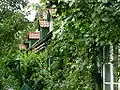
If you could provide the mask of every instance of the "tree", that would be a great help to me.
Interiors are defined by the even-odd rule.
[[[100,85],[102,81],[100,77],[99,76],[100,80],[98,80],[99,73],[101,69],[102,64],[109,61],[107,59],[103,59],[102,52],[102,47],[107,46],[111,44],[116,45],[118,45],[120,36],[119,33],[120,27],[119,29],[120,17],[120,6],[118,2],[114,0],[115,1],[111,0],[107,2],[105,2],[101,0],[69,0],[63,1],[65,0],[49,0],[50,2],[49,6],[50,5],[56,4],[58,12],[58,18],[54,20],[54,35],[53,40],[44,51],[39,54],[31,53],[28,54],[28,56],[24,55],[19,55],[22,57],[21,62],[21,67],[23,76],[26,83],[34,89],[37,90],[41,89],[44,90],[96,90],[96,83]],[[10,74],[15,77],[14,67],[11,68],[13,69],[6,73],[8,74],[10,72],[14,72]],[[15,81],[19,84],[16,85],[20,85],[21,81]],[[7,59],[10,59],[14,57],[14,55],[9,58]],[[1,62],[1,66],[3,65]],[[10,70],[8,69],[10,68],[4,70]],[[17,80],[19,80],[18,77]]]
[[[0,42],[1,42],[0,45],[0,71],[1,71],[0,75],[1,79],[0,77],[0,82],[1,84],[0,89],[5,88],[9,88],[11,87],[16,89],[17,90],[18,90],[19,86],[19,83],[17,79],[16,81],[14,70],[16,70],[12,68],[17,68],[13,65],[15,64],[15,59],[17,56],[19,52],[18,51],[18,47],[20,42],[21,44],[21,38],[23,33],[27,31],[28,31],[29,27],[33,26],[32,25],[32,23],[26,22],[24,20],[24,15],[20,10],[20,6],[21,6],[25,7],[23,6],[27,3],[23,0],[11,0],[13,1],[7,0],[2,0],[0,5],[1,6],[0,13],[0,39],[1,37]]]

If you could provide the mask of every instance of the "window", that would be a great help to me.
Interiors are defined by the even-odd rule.
[[[116,72],[116,68],[115,68],[114,64],[110,63],[106,64],[104,64],[103,67],[103,90],[120,90],[120,80],[118,76],[118,72]]]
[[[119,65],[117,61],[118,59],[118,53],[120,53],[120,52],[117,46],[110,46],[108,51],[106,52],[105,50],[107,49],[103,50],[105,55],[104,56],[108,55],[109,53],[109,62],[103,65],[103,90],[120,90],[120,81],[119,72],[117,71],[118,65]]]

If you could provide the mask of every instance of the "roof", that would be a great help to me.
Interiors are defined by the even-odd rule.
[[[20,90],[33,90],[33,89],[29,87],[25,82]]]

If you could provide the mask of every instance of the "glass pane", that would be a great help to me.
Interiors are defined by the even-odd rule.
[[[119,78],[118,66],[116,65],[114,65],[114,72],[113,70],[114,78],[114,82],[117,82],[115,83],[119,82],[120,78],[119,80],[120,76]]]
[[[110,82],[110,74],[111,76],[110,71],[110,64],[106,64],[105,67],[105,82]]]
[[[116,84],[114,84],[114,90],[119,90],[120,90],[120,89],[118,89],[118,85]]]
[[[110,61],[110,45],[106,45],[105,48],[105,60]]]
[[[118,64],[118,46],[114,45],[113,50],[113,55],[114,61],[112,62],[113,64],[113,70],[114,78],[114,82],[118,83],[116,82],[118,82],[120,77],[119,77]]]
[[[105,84],[105,90],[111,90],[110,85],[111,84]]]
[[[118,86],[118,90],[120,90],[120,83]]]

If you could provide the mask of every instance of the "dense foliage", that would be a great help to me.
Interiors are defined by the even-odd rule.
[[[119,2],[114,0],[115,1],[110,1],[104,2],[106,1],[88,0],[74,0],[70,1],[58,0],[59,1],[55,0],[53,1],[49,1],[52,3],[49,5],[56,4],[58,11],[58,18],[54,20],[54,31],[52,41],[50,45],[48,45],[48,46],[44,52],[40,52],[40,54],[28,54],[30,55],[22,60],[26,59],[27,63],[25,61],[22,66],[25,78],[25,82],[31,86],[32,84],[32,88],[36,90],[42,89],[45,90],[96,90],[96,84],[99,84],[103,81],[97,77],[99,73],[101,70],[103,63],[107,62],[107,61],[106,57],[104,60],[103,56],[102,47],[104,47],[111,44],[116,45],[119,43],[119,39],[120,33],[119,29],[120,17],[120,11]],[[25,73],[24,71],[25,68]]]
[[[102,53],[102,47],[106,46],[110,44],[116,45],[119,43],[120,33],[120,5],[119,0],[111,0],[106,2],[101,0],[48,0],[52,3],[49,5],[56,4],[58,11],[59,12],[57,12],[59,16],[54,21],[54,31],[52,41],[45,50],[40,52],[36,54],[33,52],[29,52],[28,56],[25,54],[20,54],[21,62],[20,61],[21,67],[21,75],[16,74],[17,70],[14,68],[18,66],[16,66],[11,68],[11,75],[15,76],[17,81],[16,80],[16,85],[21,86],[22,82],[26,82],[29,86],[35,90],[96,90],[96,83],[98,84],[102,82],[103,81],[96,78],[98,73],[101,71],[101,67],[103,63],[107,62],[107,60],[103,58]],[[11,60],[13,56],[11,56]]]
[[[0,90],[5,89],[7,89],[11,87],[15,88],[15,90],[19,90],[17,89],[21,86],[19,86],[19,82],[16,80],[14,72],[16,72],[11,68],[14,67],[14,68],[16,67],[12,64],[16,63],[14,62],[16,57],[17,57],[18,53],[18,47],[21,42],[22,39],[20,38],[23,38],[23,34],[26,35],[23,33],[28,32],[29,27],[32,27],[32,24],[28,22],[25,21],[23,12],[20,11],[20,7],[24,6],[26,3],[24,0],[11,0],[13,1],[7,0],[1,0],[0,3],[0,33],[1,31],[0,36]]]

